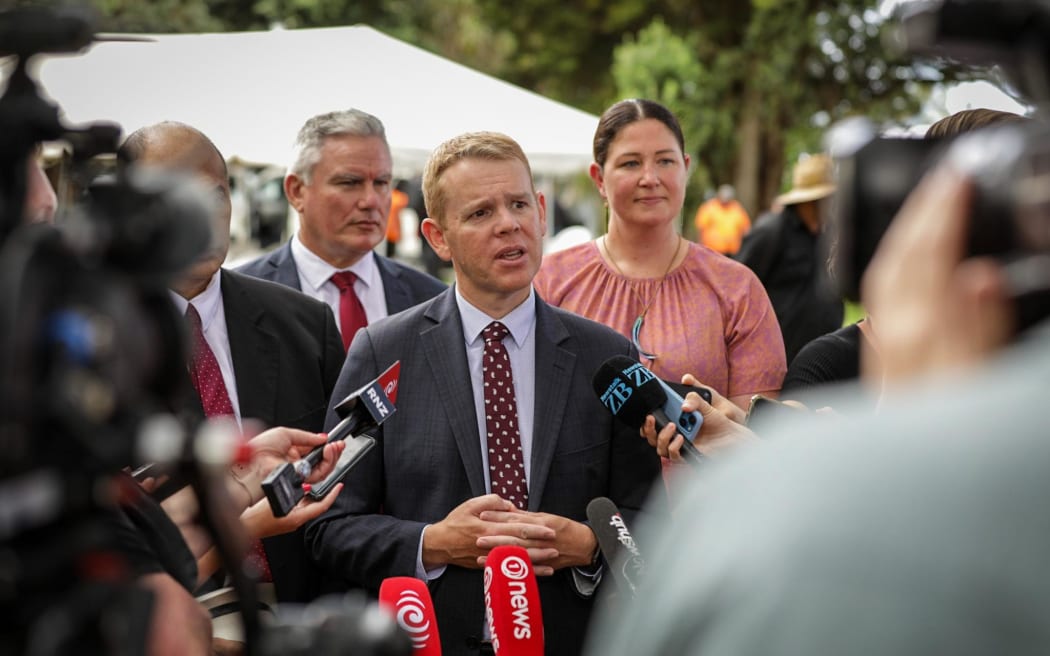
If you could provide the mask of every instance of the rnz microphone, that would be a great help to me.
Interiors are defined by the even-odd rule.
[[[400,361],[396,361],[376,379],[366,384],[346,397],[335,409],[342,420],[328,434],[328,443],[346,439],[348,448],[343,453],[347,458],[354,457],[353,463],[343,464],[341,459],[338,477],[335,471],[321,484],[326,490],[374,445],[374,438],[359,435],[364,431],[380,425],[396,410],[395,406],[399,379]],[[323,445],[311,451],[306,457],[293,463],[284,463],[272,471],[263,481],[261,486],[275,517],[285,517],[306,494],[301,485],[323,458]],[[351,449],[351,441],[362,440],[363,444],[356,444]]]
[[[614,356],[603,363],[592,379],[593,388],[600,401],[616,418],[631,427],[640,429],[648,415],[654,415],[658,431],[668,424],[675,424],[678,431],[685,439],[681,452],[684,459],[697,466],[704,458],[691,441],[699,434],[704,419],[699,412],[684,413],[681,408],[684,399],[674,390],[637,361],[625,356]]]
[[[617,588],[625,592],[633,599],[640,578],[644,577],[645,563],[626,524],[617,506],[606,497],[597,497],[588,504],[586,511],[589,524],[595,535]]]
[[[543,623],[538,588],[530,559],[526,550],[520,546],[505,545],[493,548],[486,557],[483,579],[487,624],[496,656],[542,656],[544,652]]]
[[[379,593],[379,606],[393,614],[399,626],[411,639],[414,656],[441,656],[441,645],[435,613],[429,590],[424,582],[413,577],[390,577],[382,582]]]

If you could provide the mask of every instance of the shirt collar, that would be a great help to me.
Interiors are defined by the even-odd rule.
[[[454,286],[457,305],[462,319],[465,341],[469,344],[473,344],[476,340],[481,339],[481,332],[493,321],[499,321],[507,327],[517,346],[521,349],[535,323],[536,312],[535,293],[531,286],[528,298],[509,313],[500,319],[494,319],[474,306],[461,295],[458,286]]]
[[[302,281],[309,285],[315,291],[319,291],[322,286],[327,283],[333,274],[340,271],[351,271],[368,287],[373,286],[378,270],[374,256],[374,252],[370,251],[351,266],[345,269],[337,269],[321,258],[304,245],[297,234],[292,239],[291,243],[292,255],[294,259]]]
[[[191,300],[201,318],[202,330],[207,330],[210,324],[221,307],[221,296],[220,269],[213,275],[206,288],[200,293],[189,301],[173,291],[170,292],[179,314],[184,316]]]

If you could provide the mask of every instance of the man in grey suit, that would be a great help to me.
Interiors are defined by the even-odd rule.
[[[291,287],[330,305],[347,346],[359,327],[434,297],[446,288],[444,282],[372,252],[384,238],[391,204],[392,161],[383,126],[378,118],[354,108],[315,116],[305,123],[297,136],[295,158],[284,180],[285,195],[300,216],[300,230],[287,244],[238,268],[239,272]],[[347,300],[366,314],[365,318],[347,317]],[[348,299],[341,275],[351,274],[352,299]]]
[[[532,281],[539,266],[546,223],[544,197],[535,191],[527,159],[516,142],[498,133],[471,133],[450,140],[435,149],[424,171],[424,191],[430,216],[423,224],[424,235],[437,253],[454,267],[456,286],[431,301],[366,327],[353,342],[332,398],[339,399],[397,360],[402,361],[397,410],[382,427],[378,444],[349,474],[347,487],[330,511],[307,528],[307,544],[330,580],[376,591],[387,576],[414,576],[429,581],[445,655],[492,653],[485,630],[481,566],[490,548],[506,544],[528,548],[538,575],[547,654],[579,654],[601,572],[596,536],[584,522],[586,506],[594,497],[609,496],[629,518],[641,507],[660,471],[660,460],[635,431],[614,422],[592,390],[591,377],[605,360],[615,355],[638,356],[628,340],[605,326],[547,305],[533,292]],[[512,386],[513,395],[491,397],[492,383]],[[504,410],[506,424],[494,425]],[[330,405],[328,425],[336,420]],[[499,371],[494,362],[510,363]]]

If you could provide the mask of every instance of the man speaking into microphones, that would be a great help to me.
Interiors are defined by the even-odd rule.
[[[425,169],[423,187],[429,217],[423,221],[423,234],[439,256],[453,263],[455,286],[430,301],[367,326],[355,335],[333,396],[338,399],[374,377],[396,359],[402,364],[397,410],[376,432],[377,444],[356,466],[352,479],[331,509],[307,529],[307,545],[330,581],[377,590],[385,577],[410,576],[428,581],[445,656],[493,653],[493,637],[486,621],[482,571],[495,548],[508,545],[523,549],[536,575],[547,655],[579,655],[603,573],[597,539],[587,522],[586,505],[596,497],[607,496],[630,518],[637,515],[652,488],[661,513],[666,505],[665,491],[652,483],[659,479],[660,459],[635,430],[614,420],[591,391],[591,377],[604,360],[618,354],[637,361],[638,353],[627,339],[609,328],[545,304],[533,291],[532,280],[539,266],[546,223],[544,196],[536,192],[527,160],[518,143],[499,133],[473,133],[450,139],[435,150]]]

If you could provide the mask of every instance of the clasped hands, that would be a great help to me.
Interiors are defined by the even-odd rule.
[[[488,552],[496,546],[513,545],[526,548],[537,576],[547,576],[564,567],[590,565],[597,546],[597,540],[592,530],[584,524],[554,514],[519,510],[513,503],[493,493],[467,500],[455,508],[441,521],[429,526],[423,536],[423,565],[429,569],[448,564],[469,568],[483,568]]]

